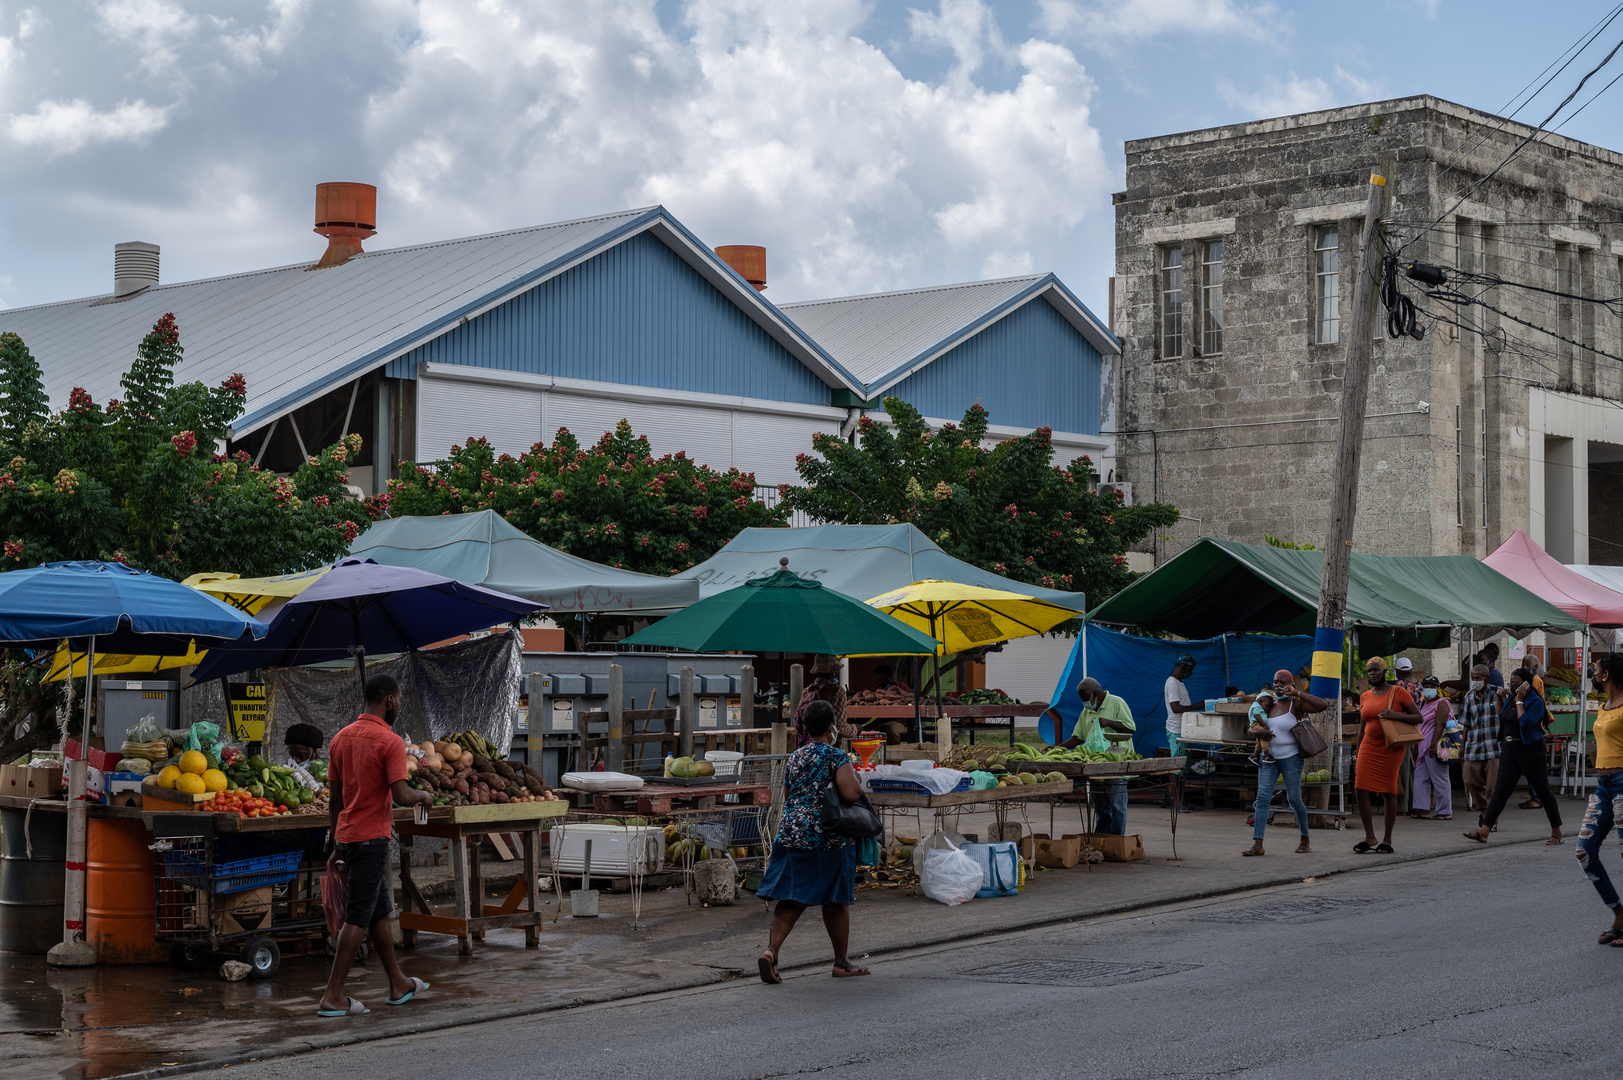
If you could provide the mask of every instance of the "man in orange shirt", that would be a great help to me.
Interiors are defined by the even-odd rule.
[[[347,976],[361,942],[370,934],[373,952],[380,960],[389,981],[389,1005],[402,1005],[430,986],[424,980],[403,975],[395,955],[388,921],[392,910],[387,883],[389,841],[393,831],[393,807],[431,803],[432,795],[409,787],[404,740],[391,730],[401,703],[401,690],[394,679],[380,674],[365,682],[366,711],[332,738],[329,751],[330,841],[348,876],[348,899],[344,923],[338,935],[330,978],[318,1009],[320,1017],[363,1015],[371,1010],[343,992]]]

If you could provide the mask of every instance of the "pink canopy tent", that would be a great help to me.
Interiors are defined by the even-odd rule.
[[[1590,630],[1595,627],[1623,627],[1623,595],[1571,569],[1549,554],[1518,529],[1482,561],[1536,595],[1585,623],[1585,655],[1589,649]],[[1581,685],[1579,691],[1578,747],[1582,748],[1587,737],[1587,686]],[[1580,793],[1583,789],[1585,755],[1579,752],[1573,781]],[[1563,765],[1563,790],[1567,788],[1565,764]]]

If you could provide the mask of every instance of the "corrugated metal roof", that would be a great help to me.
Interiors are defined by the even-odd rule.
[[[18,332],[40,363],[53,405],[64,405],[71,387],[82,386],[99,401],[123,395],[118,380],[128,369],[140,339],[164,312],[175,313],[186,356],[175,372],[177,381],[201,381],[211,386],[239,371],[247,378],[246,412],[233,428],[238,436],[417,345],[633,233],[649,228],[681,249],[685,259],[702,261],[713,284],[736,293],[739,304],[824,378],[838,384],[849,381],[823,350],[782,317],[659,206],[488,235],[365,253],[339,266],[314,271],[304,264],[179,284],[155,286],[127,300],[109,303],[106,296],[0,311],[0,331]]]
[[[1051,273],[919,289],[780,305],[780,308],[861,382],[870,396],[887,388],[983,327],[1038,296],[1049,295],[1057,308],[1103,352],[1119,352],[1119,344],[1098,321]]]

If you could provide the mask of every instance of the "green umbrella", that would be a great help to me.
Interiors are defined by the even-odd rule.
[[[703,599],[625,639],[626,644],[672,647],[698,651],[798,652],[832,655],[932,655],[937,651],[934,638],[861,601],[795,575],[786,565],[775,573]]]

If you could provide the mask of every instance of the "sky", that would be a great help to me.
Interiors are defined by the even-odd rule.
[[[317,259],[326,243],[311,233],[316,182],[359,180],[379,186],[377,250],[662,203],[709,244],[752,243],[768,247],[769,298],[784,302],[1052,270],[1101,315],[1113,258],[1111,194],[1122,186],[1125,140],[1422,92],[1495,112],[1614,6],[1578,0],[1536,6],[1492,0],[1371,0],[1363,4],[1249,0],[427,0],[0,0],[0,306],[17,307],[109,292],[113,244],[138,239],[162,245],[162,280],[173,282]],[[1563,133],[1623,150],[1623,86],[1563,127]],[[1538,120],[1577,83],[1586,55],[1521,115]],[[1623,33],[1621,18],[1597,45],[1595,60]]]

